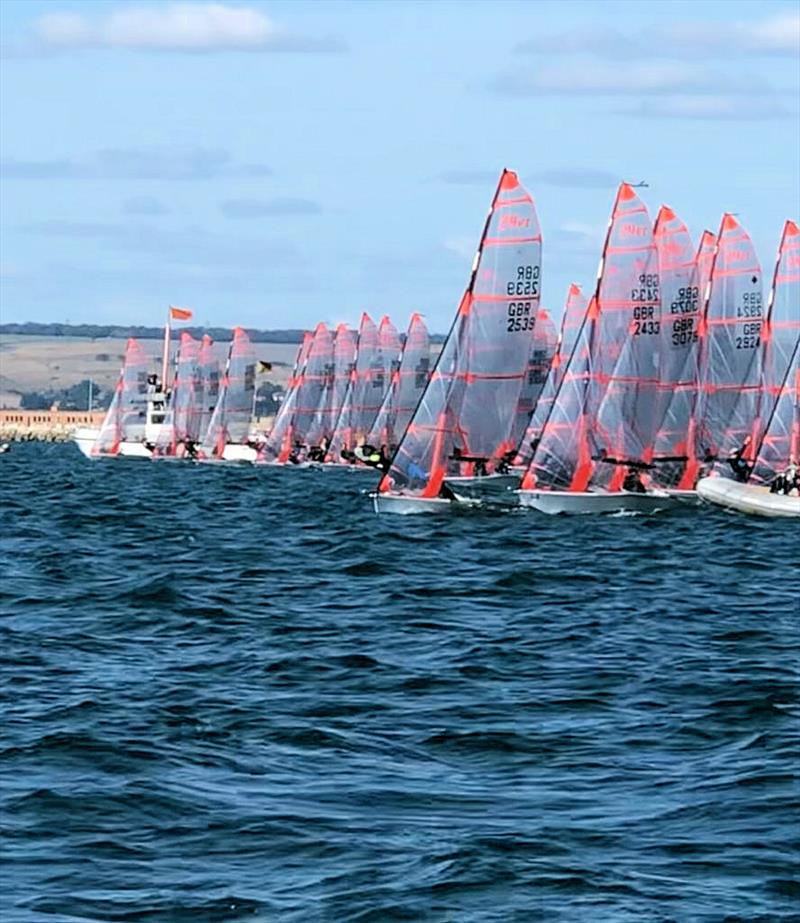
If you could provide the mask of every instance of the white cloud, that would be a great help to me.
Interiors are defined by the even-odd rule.
[[[749,21],[702,22],[679,22],[627,33],[600,25],[590,27],[582,26],[559,33],[542,34],[516,45],[516,51],[520,53],[553,54],[559,55],[580,53],[606,57],[647,57],[695,58],[699,52],[727,57],[733,54],[746,54],[776,56],[800,56],[800,12],[787,11],[767,18]]]
[[[155,51],[206,52],[241,51],[290,51],[305,52],[342,50],[339,43],[329,39],[315,39],[285,32],[261,11],[245,6],[236,6],[219,3],[176,3],[151,7],[132,6],[114,10],[103,16],[91,17],[76,13],[51,13],[41,16],[34,21],[34,32],[39,44],[52,49],[91,48],[120,48]]]
[[[769,90],[764,80],[754,75],[729,75],[707,69],[703,65],[663,61],[585,62],[578,68],[568,61],[543,67],[528,74],[516,72],[498,76],[490,86],[498,93],[515,96],[554,95],[650,95],[684,93],[732,92],[745,95],[765,93]]]
[[[789,117],[792,113],[775,98],[755,98],[709,94],[709,95],[675,96],[666,96],[644,102],[634,108],[623,110],[623,114],[639,117],[735,120],[763,120]]]

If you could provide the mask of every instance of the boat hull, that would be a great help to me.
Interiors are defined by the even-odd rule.
[[[676,489],[670,488],[664,490],[670,499],[680,504],[697,506],[701,502],[696,489]]]
[[[77,428],[72,434],[72,440],[83,455],[88,458],[93,458],[92,450],[99,435],[100,430],[96,428]]]
[[[444,480],[445,486],[451,491],[458,502],[471,504],[478,503],[490,505],[517,506],[518,502],[516,492],[520,485],[521,479],[519,475],[512,473],[507,474],[493,474],[480,477],[449,477]]]
[[[705,501],[744,513],[769,517],[800,518],[800,497],[796,497],[770,493],[769,487],[738,482],[720,477],[715,478],[703,478],[698,482],[697,493]]]
[[[452,501],[442,498],[426,498],[407,495],[387,493],[371,493],[374,511],[378,514],[393,514],[404,515],[427,514],[448,511],[453,505]]]
[[[547,514],[608,514],[622,512],[652,513],[668,508],[671,504],[670,498],[665,494],[621,492],[586,492],[543,490],[521,490],[516,492],[520,506],[534,509]]]
[[[257,457],[257,453],[256,449],[248,445],[240,444],[226,444],[223,449],[222,460],[229,462],[247,463],[251,464],[255,462]]]

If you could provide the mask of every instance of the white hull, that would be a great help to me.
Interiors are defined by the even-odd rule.
[[[606,514],[622,512],[652,513],[668,508],[673,503],[666,494],[626,492],[586,492],[543,490],[519,490],[517,494],[520,506],[534,509],[547,514]]]
[[[238,444],[226,444],[223,450],[222,460],[229,462],[248,463],[253,464],[256,460],[257,454],[256,449],[248,445]]]
[[[484,503],[516,506],[518,502],[516,492],[522,479],[516,474],[493,474],[480,477],[446,477],[444,483],[459,502],[472,504],[476,503]]]
[[[88,458],[92,458],[92,450],[101,430],[94,428],[78,428],[73,433],[71,437],[83,455]]]
[[[399,494],[385,493],[372,493],[371,496],[375,512],[379,514],[387,513],[405,515],[443,512],[453,506],[452,501],[441,498],[425,498]]]
[[[96,429],[83,428],[75,431],[72,437],[78,448],[87,458],[115,458],[120,457],[149,459],[153,456],[150,448],[142,442],[136,441],[124,441],[120,443],[117,452],[113,454],[94,453],[94,447],[100,431]]]
[[[697,486],[697,492],[702,499],[717,505],[745,513],[770,517],[787,517],[800,518],[800,497],[769,493],[769,487],[738,482],[722,477],[700,479]]]
[[[690,505],[700,505],[700,499],[696,490],[692,489],[683,489],[671,488],[663,490],[670,499],[681,504]]]

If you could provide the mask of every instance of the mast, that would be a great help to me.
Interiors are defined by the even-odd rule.
[[[167,389],[167,382],[169,358],[169,349],[171,333],[171,324],[172,306],[168,304],[167,317],[164,330],[164,337],[162,359],[161,382],[161,388],[162,392],[166,397]]]

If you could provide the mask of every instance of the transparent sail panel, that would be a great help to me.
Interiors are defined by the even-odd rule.
[[[391,372],[391,383],[375,421],[367,437],[367,442],[376,447],[383,447],[387,455],[395,452],[400,439],[405,431],[427,385],[430,372],[430,345],[428,331],[420,315],[414,313],[410,322],[398,367]]]
[[[698,377],[702,327],[703,304],[716,245],[716,237],[709,231],[704,232],[697,252],[693,255],[690,236],[686,227],[669,208],[663,207],[657,217],[655,232],[662,296],[662,351],[660,385],[660,421],[654,448],[654,467],[651,473],[653,485],[668,488],[694,486],[698,471],[695,449],[694,413],[698,397]]]
[[[701,387],[697,418],[697,443],[702,458],[724,460],[733,451],[741,447],[747,438],[752,438],[758,408],[762,369],[762,328],[765,319],[761,269],[751,240],[734,216],[726,214],[723,218],[719,235],[717,251],[712,270],[705,315],[700,374]]]
[[[764,353],[763,384],[759,412],[759,421],[768,419],[779,396],[800,330],[800,230],[795,222],[787,221],[783,229],[770,296],[768,315],[767,335]]]
[[[198,362],[200,383],[199,388],[199,402],[197,432],[194,440],[199,443],[204,441],[219,394],[220,382],[220,370],[219,361],[214,355],[212,338],[205,334],[201,343]]]
[[[758,450],[753,470],[750,477],[754,482],[769,483],[776,474],[784,472],[789,464],[800,465],[800,340],[796,340],[788,362],[783,382],[780,388],[770,416],[766,422],[766,430]]]
[[[342,460],[342,451],[350,452],[365,440],[367,431],[380,408],[387,373],[384,369],[378,329],[369,316],[364,312],[360,323],[355,364],[331,442],[329,460],[337,462]],[[381,397],[374,396],[378,390]]]
[[[225,373],[216,404],[202,447],[202,454],[208,458],[222,456],[226,444],[244,444],[248,440],[252,418],[255,392],[256,360],[252,344],[245,331],[237,326],[234,331]]]
[[[113,397],[93,449],[94,453],[100,455],[116,455],[122,441],[140,442],[144,440],[147,410],[148,372],[150,360],[137,340],[132,338],[127,341],[123,365]]]
[[[314,335],[310,332],[306,331],[296,356],[291,377],[268,434],[259,447],[258,462],[278,462],[283,463],[288,459],[292,445],[292,430],[294,419],[294,411],[297,401],[297,393],[301,383]]]
[[[528,426],[518,449],[515,465],[525,466],[529,464],[534,450],[541,436],[542,430],[552,410],[555,398],[558,392],[586,312],[587,306],[586,299],[578,285],[572,284],[569,289],[558,343],[545,384],[536,404]]]
[[[512,429],[511,440],[515,447],[518,446],[531,422],[533,414],[547,381],[558,344],[558,332],[547,309],[540,308],[537,314],[532,350],[527,372],[518,398],[516,418]]]
[[[594,297],[585,314],[574,345],[566,364],[552,408],[544,424],[528,468],[522,482],[522,489],[573,489],[577,483],[583,486],[587,483],[592,470],[590,442],[590,421],[587,412],[588,392],[592,377],[592,346],[595,339],[598,314]]]
[[[618,192],[608,236],[598,291],[598,320],[592,358],[594,369],[590,390],[590,410],[594,417],[593,434],[594,454],[597,463],[591,483],[610,489],[620,489],[627,463],[648,463],[652,456],[657,423],[661,326],[661,302],[657,255],[651,220],[643,203],[628,184],[622,184]]]
[[[486,222],[469,287],[460,304],[457,317],[425,393],[395,455],[389,475],[382,481],[381,490],[399,489],[436,497],[446,474],[474,475],[477,460],[491,473],[498,461],[516,447],[512,439],[520,393],[528,370],[539,303],[541,279],[541,235],[533,200],[513,172],[504,170]]]
[[[200,344],[186,332],[182,332],[175,365],[175,370],[169,402],[154,450],[154,454],[170,456],[183,454],[187,444],[196,442],[199,423],[201,385],[199,371],[199,358]]]

